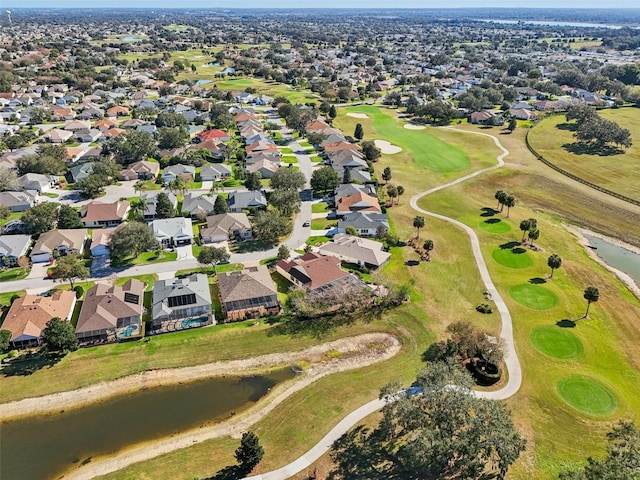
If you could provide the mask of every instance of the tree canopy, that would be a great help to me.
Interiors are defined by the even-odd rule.
[[[72,324],[57,317],[55,317],[48,321],[42,332],[42,336],[46,349],[53,352],[74,351],[78,349],[78,341],[75,334],[75,329]]]
[[[382,410],[383,418],[374,430],[360,425],[337,440],[332,447],[331,456],[336,465],[329,478],[333,480],[411,479],[486,479],[491,474],[501,479],[525,448],[526,442],[515,429],[508,410],[504,405],[495,401],[477,397],[468,390],[472,384],[469,375],[456,364],[444,362],[429,363],[413,384],[421,395],[398,395],[399,385],[390,385],[381,390],[381,398],[389,399]]]
[[[58,210],[59,204],[51,202],[44,202],[29,209],[22,215],[21,219],[26,229],[26,231],[32,234],[37,235],[53,229],[56,223],[58,216]]]
[[[320,193],[328,193],[333,192],[340,182],[337,172],[331,166],[324,166],[313,171],[310,181],[312,189]]]
[[[253,230],[255,237],[264,242],[272,245],[278,243],[279,238],[287,235],[291,233],[292,227],[290,220],[278,211],[274,211],[262,211],[257,214],[254,221]]]
[[[270,184],[273,189],[279,189],[300,190],[305,186],[306,178],[304,174],[297,168],[279,168],[273,175],[270,181]]]
[[[110,244],[109,246],[112,259],[120,261],[128,257],[136,257],[142,252],[150,250],[156,246],[157,242],[151,230],[147,224],[140,222],[131,222],[118,226],[112,233],[110,237]]]
[[[81,257],[77,255],[68,255],[60,257],[56,261],[56,263],[51,272],[52,278],[69,282],[72,289],[76,280],[87,278],[89,274],[89,269],[85,266]]]

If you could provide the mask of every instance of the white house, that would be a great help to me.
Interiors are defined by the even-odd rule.
[[[190,218],[176,217],[177,218],[159,219],[153,220],[149,225],[159,245],[163,248],[168,248],[191,244],[193,240],[192,222]]]

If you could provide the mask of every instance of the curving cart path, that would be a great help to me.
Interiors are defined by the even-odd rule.
[[[410,204],[413,209],[425,215],[452,223],[465,231],[470,238],[473,254],[483,282],[492,299],[496,305],[502,321],[501,336],[505,352],[504,361],[508,369],[509,378],[507,384],[499,390],[487,392],[474,392],[477,396],[488,399],[499,400],[508,398],[515,394],[521,386],[522,374],[520,363],[515,348],[511,315],[505,303],[493,283],[481,252],[479,239],[473,229],[459,221],[436,213],[430,212],[419,207],[418,202],[421,198],[433,193],[460,183],[482,174],[499,168],[504,165],[504,158],[510,153],[494,135],[478,132],[474,132],[448,127],[451,130],[463,133],[489,137],[502,152],[497,158],[497,164],[464,176],[450,182],[417,194],[411,198]],[[331,448],[332,444],[345,433],[364,418],[382,408],[385,404],[385,400],[376,399],[351,412],[334,427],[313,447],[302,456],[282,468],[258,475],[246,477],[242,480],[285,480],[309,467]]]

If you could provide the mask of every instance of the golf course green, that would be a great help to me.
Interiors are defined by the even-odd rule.
[[[490,218],[479,223],[481,229],[489,233],[500,234],[508,232],[511,230],[511,226],[505,222],[500,219],[496,218]]]
[[[519,269],[528,267],[534,264],[533,259],[524,248],[518,247],[513,248],[498,248],[492,252],[492,258],[500,265],[510,268]]]
[[[532,330],[530,334],[530,339],[535,348],[545,355],[561,359],[569,359],[582,355],[583,351],[583,347],[581,342],[576,335],[569,331],[556,326],[542,326]]]
[[[581,376],[575,376],[558,381],[557,390],[562,399],[572,407],[581,412],[592,415],[605,415],[614,411],[618,404],[616,397],[609,389],[598,381]]]
[[[522,284],[514,286],[509,289],[510,296],[518,303],[532,309],[543,310],[551,308],[555,306],[559,303],[559,300],[555,293],[541,286],[533,284]]]
[[[371,106],[357,106],[345,108],[348,113],[363,113],[372,119],[377,138],[388,141],[395,145],[401,145],[404,150],[412,156],[415,163],[420,167],[439,172],[450,172],[463,170],[470,167],[469,158],[463,150],[428,134],[426,130],[410,130],[403,127],[393,116],[386,114],[384,110]]]

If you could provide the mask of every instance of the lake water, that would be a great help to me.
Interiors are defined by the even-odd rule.
[[[167,437],[173,434],[227,418],[234,412],[240,412],[267,394],[272,387],[296,375],[290,367],[263,375],[240,377],[221,377],[168,386],[151,388],[111,399],[101,403],[65,412],[7,422],[0,424],[0,478],[10,480],[40,480],[57,478],[75,465],[89,461],[91,457],[114,454],[125,447],[139,443]]]
[[[599,237],[587,234],[583,235],[589,242],[591,246],[596,247],[595,253],[606,263],[612,267],[617,269],[629,275],[640,288],[640,254],[637,253]]]

